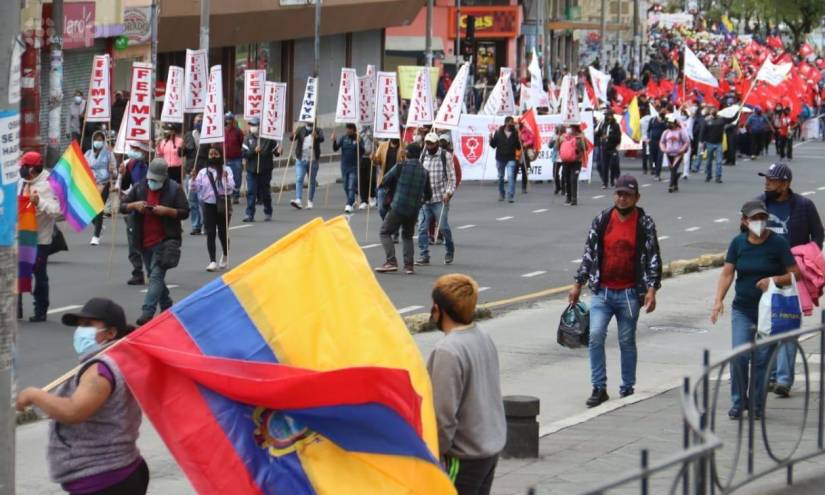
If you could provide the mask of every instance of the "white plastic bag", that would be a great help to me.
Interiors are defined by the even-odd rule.
[[[757,331],[761,336],[766,337],[794,330],[801,328],[801,318],[802,314],[797,285],[795,276],[791,273],[791,285],[783,288],[777,287],[771,277],[768,288],[762,295],[759,303]]]

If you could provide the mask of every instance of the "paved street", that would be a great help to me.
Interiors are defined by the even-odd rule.
[[[456,242],[456,262],[451,266],[443,265],[443,245],[431,248],[433,266],[418,267],[415,277],[393,274],[379,276],[380,283],[403,315],[428,310],[428,296],[434,278],[444,273],[457,271],[472,274],[483,288],[482,301],[493,301],[569,284],[582,252],[585,235],[594,215],[612,203],[612,193],[602,190],[594,176],[594,183],[580,185],[579,207],[564,207],[562,197],[552,195],[552,184],[531,184],[529,194],[518,194],[516,204],[498,203],[494,184],[463,183],[457,193],[450,212],[450,221]],[[77,236],[64,225],[71,251],[54,256],[49,263],[52,314],[48,323],[33,325],[23,321],[19,330],[17,365],[19,385],[43,385],[75,364],[71,344],[71,331],[58,325],[60,313],[82,304],[91,296],[107,295],[123,303],[132,322],[138,315],[145,288],[125,286],[129,274],[123,221],[107,221],[101,247],[88,247],[89,231]],[[744,201],[761,191],[762,179],[755,174],[771,163],[767,159],[739,161],[736,167],[724,167],[724,184],[705,184],[700,175],[682,182],[680,193],[668,194],[666,182],[659,183],[641,175],[639,160],[624,159],[623,170],[638,175],[642,189],[641,205],[656,218],[664,261],[696,257],[702,254],[723,251],[737,229],[738,209]],[[344,202],[340,184],[335,184],[337,163],[325,164],[314,210],[295,211],[287,204],[293,193],[285,190],[272,223],[243,224],[241,209],[236,206],[231,229],[231,265],[250,257],[281,236],[316,216],[331,217],[341,213]],[[181,265],[166,276],[174,299],[178,301],[216,276],[203,270],[208,262],[204,237],[185,237]],[[809,196],[825,212],[825,175],[822,170],[825,144],[818,142],[798,143],[794,163],[794,189]],[[384,259],[378,239],[379,217],[373,208],[367,229],[367,212],[357,211],[350,223],[371,264],[377,267]],[[31,299],[25,296],[26,317],[31,314]],[[294,180],[292,168],[287,173],[288,180]],[[275,172],[276,182],[280,182],[281,172]],[[110,245],[113,235],[116,241],[113,251]]]

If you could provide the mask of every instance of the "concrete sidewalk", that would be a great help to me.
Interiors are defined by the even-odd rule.
[[[639,351],[638,377],[635,396],[618,400],[618,348],[614,325],[610,329],[607,342],[607,355],[610,401],[595,409],[587,409],[584,403],[590,393],[589,364],[586,349],[570,350],[555,344],[555,332],[559,317],[566,306],[566,298],[561,297],[505,314],[480,324],[492,336],[499,350],[504,395],[525,394],[539,397],[541,401],[540,423],[542,437],[540,459],[525,461],[502,461],[494,487],[494,493],[526,493],[527,488],[536,485],[545,493],[568,493],[582,490],[586,485],[609,479],[615,474],[638,466],[638,450],[644,446],[652,448],[653,459],[679,450],[681,438],[681,410],[673,388],[680,386],[683,376],[699,374],[702,349],[707,348],[717,357],[730,349],[730,323],[727,317],[711,328],[708,319],[718,269],[666,279],[659,294],[657,311],[640,317],[637,339]],[[41,422],[17,428],[17,485],[19,493],[62,493],[48,481],[44,462],[47,436],[47,422]],[[191,488],[151,426],[146,421],[138,444],[152,472],[150,494],[192,493]],[[425,359],[441,335],[437,331],[414,336]],[[720,412],[727,412],[727,388],[720,391]],[[812,326],[818,322],[818,317],[809,319]]]

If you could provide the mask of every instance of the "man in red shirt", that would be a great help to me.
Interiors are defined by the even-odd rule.
[[[243,162],[243,153],[242,148],[244,141],[244,134],[238,126],[234,114],[228,111],[225,116],[225,161],[232,171],[233,177],[236,177],[236,186],[233,192],[233,204],[239,204],[241,170]]]
[[[589,350],[591,366],[592,396],[586,401],[587,407],[595,407],[609,399],[606,389],[607,379],[604,344],[609,322],[615,316],[617,324],[621,359],[621,384],[618,392],[622,398],[633,394],[636,378],[637,351],[635,338],[637,321],[642,307],[649,313],[656,308],[656,294],[661,282],[661,260],[655,223],[637,204],[640,196],[636,179],[628,175],[617,178],[613,207],[603,211],[594,220],[590,229],[584,254],[569,296],[570,305],[579,302],[582,286],[587,283],[592,293],[590,315],[590,333]]]
[[[145,180],[134,185],[120,206],[121,213],[132,215],[135,245],[139,248],[149,279],[148,287],[142,308],[142,315],[137,321],[138,327],[151,320],[159,306],[161,312],[172,306],[173,302],[165,283],[166,270],[176,267],[180,256],[182,232],[181,221],[187,218],[189,214],[188,202],[180,185],[175,180],[169,180],[168,165],[162,158],[155,158],[149,165]]]

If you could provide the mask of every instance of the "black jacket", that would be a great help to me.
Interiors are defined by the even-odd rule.
[[[247,161],[246,170],[250,172],[259,173],[268,173],[272,171],[274,165],[273,162],[275,156],[278,156],[276,141],[268,139],[260,139],[261,149],[260,155],[255,150],[258,145],[259,136],[250,134],[245,137],[242,148],[243,156]],[[240,184],[240,178],[234,179]]]
[[[790,214],[787,227],[788,231],[787,238],[791,247],[807,244],[812,241],[822,248],[825,235],[822,222],[815,205],[811,200],[790,190]],[[757,199],[763,201],[767,205],[771,204],[762,193]]]
[[[182,240],[182,232],[181,221],[187,219],[190,212],[188,202],[182,188],[173,180],[167,179],[160,191],[159,205],[176,209],[177,213],[176,218],[161,217],[165,235],[165,239],[171,239]],[[136,211],[129,212],[127,208],[128,204],[138,201],[146,201],[148,196],[148,189],[147,180],[143,181],[133,186],[126,198],[121,202],[120,209],[121,214],[131,214],[134,220],[135,242],[139,250],[142,246],[143,240],[143,221],[144,215]]]
[[[302,155],[303,151],[303,141],[309,132],[306,126],[302,126],[297,132],[293,140],[295,143],[295,157],[299,160],[303,159]],[[321,150],[320,145],[325,139],[323,131],[320,127],[317,127],[313,146],[314,158],[317,162],[320,158]]]
[[[605,152],[610,153],[615,152],[621,141],[621,129],[617,121],[613,118],[608,122],[602,122],[597,129],[596,134],[597,141]]]
[[[202,144],[198,147],[191,130],[184,135],[182,152],[184,172],[188,174],[192,173],[193,168],[196,172],[206,166],[210,144]],[[197,157],[197,165],[195,162]]]
[[[496,153],[495,157],[496,161],[503,161],[503,162],[516,160],[515,154],[517,150],[521,149],[521,145],[518,136],[518,131],[514,128],[509,137],[504,132],[505,126],[501,126],[493,135],[490,140],[490,146],[496,149]]]
[[[721,117],[717,117],[715,118],[710,118],[705,120],[705,123],[703,128],[701,140],[703,143],[716,144],[720,144],[722,143],[725,126],[732,120]]]

